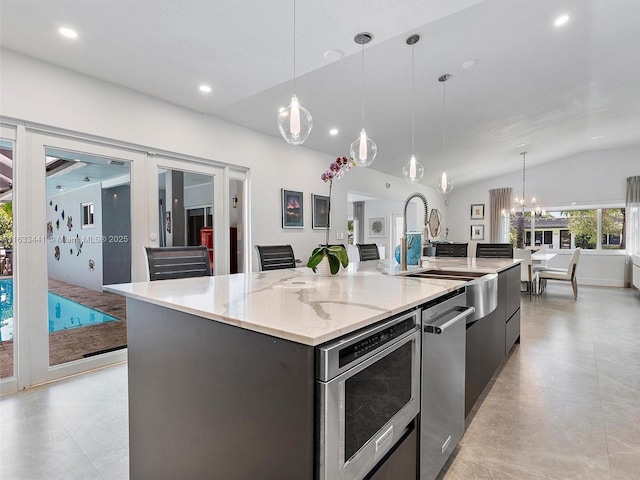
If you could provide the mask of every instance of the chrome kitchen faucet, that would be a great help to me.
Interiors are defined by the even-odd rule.
[[[407,261],[406,257],[407,253],[407,208],[410,201],[414,198],[419,198],[422,200],[424,207],[424,225],[423,232],[422,251],[423,253],[428,245],[428,202],[425,196],[419,192],[415,192],[408,197],[405,202],[403,216],[403,234],[400,241],[401,245],[400,258],[401,267],[402,272],[407,270]]]

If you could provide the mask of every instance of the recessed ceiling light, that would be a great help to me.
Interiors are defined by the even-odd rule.
[[[568,17],[570,16],[565,14],[565,15],[558,16],[554,22],[555,27],[559,27],[567,23],[570,17]]]
[[[341,59],[344,55],[343,51],[338,50],[330,49],[332,50],[327,50],[324,54],[324,58],[329,61],[335,61]]]
[[[333,136],[337,135],[339,131],[337,128],[333,128],[329,130],[329,134]]]
[[[604,138],[604,136],[602,135],[598,135],[600,136],[595,136],[590,138],[590,140],[598,140]]]
[[[77,38],[78,36],[77,32],[76,31],[66,27],[60,27],[58,30],[59,33],[64,36],[68,38]]]
[[[60,185],[56,185],[55,188],[59,190],[62,190],[62,186]]]
[[[475,66],[477,62],[477,60],[473,59],[469,59],[462,63],[461,68],[466,69],[467,69],[471,68]]]
[[[204,93],[209,93],[213,90],[212,89],[209,85],[207,85],[204,84],[199,86],[199,90]]]
[[[524,143],[522,143],[518,145],[518,148],[521,148],[526,146],[526,144]]]

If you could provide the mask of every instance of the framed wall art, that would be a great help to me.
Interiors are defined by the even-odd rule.
[[[282,217],[282,228],[304,228],[303,219],[303,193],[301,192],[281,189]]]
[[[484,230],[485,226],[483,225],[471,225],[471,237],[470,235],[471,240],[484,240]]]
[[[386,220],[383,216],[378,218],[369,218],[369,231],[368,233],[369,237],[382,237],[386,236]]]
[[[471,207],[471,219],[473,220],[484,219],[484,209],[485,205],[483,204],[472,204]]]
[[[312,229],[325,229],[330,228],[330,220],[329,216],[330,210],[330,197],[322,195],[312,194]]]

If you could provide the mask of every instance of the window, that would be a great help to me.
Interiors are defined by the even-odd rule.
[[[94,225],[94,206],[93,202],[81,203],[82,215],[82,228],[92,228]]]
[[[591,250],[598,250],[625,249],[625,208],[596,208],[594,209],[549,211],[542,215],[536,215],[532,218],[532,214],[526,211],[523,220],[525,245],[545,245],[551,248],[564,249],[580,248]]]
[[[604,209],[566,210],[549,212],[559,230],[559,245],[554,245],[554,248],[568,249],[573,248],[580,248],[588,250],[615,249],[624,249],[624,234],[625,212],[624,208],[610,208]]]
[[[602,239],[601,244],[603,249],[625,249],[624,240],[625,210],[624,208],[618,208],[616,209],[602,209],[601,218],[601,223]]]

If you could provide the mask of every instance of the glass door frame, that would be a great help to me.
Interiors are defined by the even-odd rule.
[[[17,390],[17,374],[16,363],[18,347],[17,346],[18,328],[17,313],[18,308],[17,301],[17,288],[13,288],[14,296],[13,300],[14,306],[13,319],[14,319],[13,368],[13,372],[12,376],[4,379],[0,379],[0,396]],[[15,178],[15,172],[18,155],[17,149],[18,129],[16,126],[0,123],[0,138],[12,142],[13,164],[13,178]],[[15,180],[12,179],[12,186],[13,218],[13,225],[14,243],[16,238],[16,223],[15,200]],[[16,281],[16,275],[17,269],[15,263],[17,256],[14,244],[13,267],[13,280]],[[23,128],[21,133],[25,132]]]
[[[228,168],[223,167],[213,164],[195,160],[182,158],[178,155],[162,154],[155,154],[148,157],[147,166],[147,181],[148,227],[148,234],[145,245],[156,247],[160,246],[160,234],[158,230],[160,223],[158,204],[158,173],[160,169],[173,170],[211,176],[213,183],[213,224],[214,274],[225,274],[229,272],[230,265],[228,252],[230,243],[228,205],[229,175]],[[146,281],[146,265],[145,268],[145,276],[136,281]]]
[[[14,171],[15,217],[16,246],[15,277],[16,307],[16,332],[14,344],[14,372],[16,376],[18,389],[26,388],[97,368],[121,362],[127,359],[126,349],[111,352],[49,367],[49,343],[47,298],[48,286],[47,269],[42,267],[47,263],[46,218],[46,192],[45,151],[47,147],[121,160],[130,164],[131,186],[131,225],[132,279],[140,275],[140,260],[136,262],[138,246],[147,235],[141,225],[146,225],[146,211],[133,208],[146,200],[144,189],[136,185],[136,179],[144,177],[146,155],[142,152],[33,128],[27,128],[24,149],[19,150],[20,156]]]
[[[49,147],[122,160],[130,163],[132,282],[147,281],[147,264],[144,246],[150,245],[150,235],[155,232],[157,237],[159,215],[156,199],[149,203],[157,194],[157,165],[214,176],[214,248],[229,244],[229,179],[240,179],[244,181],[243,208],[245,227],[244,250],[246,272],[251,271],[250,204],[249,182],[251,173],[243,167],[227,165],[195,157],[183,157],[172,152],[148,153],[152,149],[110,140],[35,124],[25,125],[14,121],[0,124],[2,137],[15,142],[13,198],[14,230],[14,376],[0,381],[0,395],[6,394],[97,368],[126,361],[128,351],[124,349],[50,367],[47,316],[47,300],[48,282],[46,265],[47,257],[47,241],[38,242],[37,238],[46,239],[46,194],[45,149]],[[215,249],[215,273],[221,274],[229,271],[228,247]],[[18,242],[18,238],[34,240]]]

